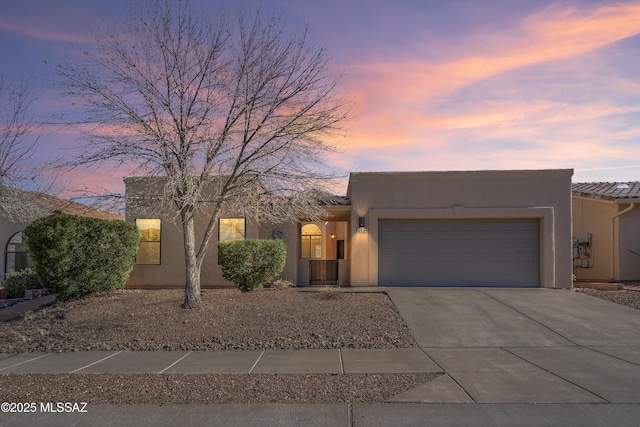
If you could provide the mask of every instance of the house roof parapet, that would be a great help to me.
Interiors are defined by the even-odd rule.
[[[367,172],[352,172],[349,177],[349,182],[347,192],[348,197],[351,193],[351,184],[358,181],[379,180],[414,180],[465,179],[498,177],[502,179],[521,178],[529,178],[537,176],[546,177],[557,175],[557,176],[570,177],[573,175],[573,169],[553,169],[527,170],[521,169],[519,170],[478,170],[456,171],[389,171]]]
[[[512,170],[476,170],[454,171],[382,171],[354,172],[350,173],[349,181],[352,181],[360,178],[369,179],[387,179],[395,177],[402,178],[414,178],[418,179],[423,178],[449,178],[459,176],[464,177],[480,175],[485,176],[491,176],[534,175],[538,174],[543,175],[555,174],[566,175],[573,175],[573,169],[533,169],[529,170],[521,169],[516,169]]]

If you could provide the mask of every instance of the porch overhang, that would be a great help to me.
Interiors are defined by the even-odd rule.
[[[325,208],[327,213],[327,219],[331,221],[350,221],[351,213],[351,206],[330,206]]]

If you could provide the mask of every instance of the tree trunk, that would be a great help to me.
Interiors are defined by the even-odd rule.
[[[183,215],[183,228],[184,240],[185,260],[186,272],[185,295],[185,299],[182,307],[190,309],[196,307],[201,301],[200,279],[202,262],[196,257],[195,242],[195,231],[193,215],[187,214],[186,219]]]

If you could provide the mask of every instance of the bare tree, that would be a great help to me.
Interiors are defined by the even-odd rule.
[[[35,98],[28,81],[21,79],[10,79],[0,72],[0,214],[14,221],[29,221],[40,215],[42,210],[34,200],[36,193],[23,191],[27,189],[35,190],[35,185],[42,172],[35,164],[33,157],[36,145],[40,135],[40,125],[34,119],[30,112],[32,103]]]
[[[336,177],[326,170],[324,158],[336,148],[323,140],[339,131],[348,114],[348,105],[337,91],[339,77],[330,72],[325,50],[310,46],[306,30],[289,32],[276,16],[264,19],[260,11],[250,16],[239,11],[237,20],[230,26],[222,16],[215,22],[203,13],[194,13],[187,1],[149,3],[126,27],[109,30],[96,38],[97,50],[84,52],[84,62],[59,68],[63,90],[84,106],[88,122],[95,124],[85,151],[73,161],[75,166],[108,162],[134,166],[139,173],[160,178],[155,181],[160,187],[143,202],[148,205],[159,202],[170,204],[179,217],[183,230],[186,271],[184,308],[192,308],[200,302],[200,273],[203,260],[223,208],[263,221],[282,221],[318,217],[322,214],[316,190],[324,188]],[[194,217],[205,212],[209,221],[201,240],[196,238]]]

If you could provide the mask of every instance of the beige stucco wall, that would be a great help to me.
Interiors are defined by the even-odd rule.
[[[618,211],[618,207],[612,202],[573,197],[572,211],[573,215],[573,238],[577,239],[581,233],[592,233],[591,257],[587,268],[578,267],[579,262],[575,262],[574,273],[579,281],[601,281],[612,280],[611,269],[611,259],[612,219]]]
[[[155,209],[150,213],[148,209],[136,205],[135,199],[136,195],[142,195],[151,193],[148,180],[137,178],[125,178],[127,197],[127,203],[125,213],[125,221],[134,222],[139,218],[158,218],[162,219],[161,228],[161,265],[135,265],[126,284],[126,288],[182,288],[185,284],[185,262],[182,226],[179,219],[171,209]],[[288,280],[295,281],[296,275],[296,263],[299,251],[297,242],[300,238],[295,224],[283,224],[275,225],[257,223],[250,218],[246,218],[246,238],[271,238],[274,228],[283,231],[283,239],[287,247],[287,261],[285,268],[280,277]],[[217,258],[218,231],[217,226],[206,253],[201,272],[201,288],[233,287],[232,283],[224,279]],[[199,247],[210,217],[204,212],[196,215],[195,228],[196,243]],[[236,218],[242,216],[224,209],[221,218]]]
[[[588,232],[592,234],[592,256],[588,268],[573,267],[578,281],[635,281],[640,280],[640,256],[633,254],[630,250],[640,252],[640,206],[636,204],[631,211],[623,212],[631,207],[631,203],[617,203],[611,200],[592,199],[583,197],[573,197],[573,235],[576,239],[580,233]]]
[[[571,243],[571,182],[572,170],[544,170],[540,171],[487,171],[356,173],[351,174],[348,193],[352,204],[351,223],[351,286],[377,286],[378,266],[378,219],[461,219],[536,218],[540,220],[540,236],[541,286],[568,288],[572,286]],[[365,217],[366,233],[358,233],[358,217]]]
[[[337,240],[344,237],[347,260],[340,262],[341,285],[362,286],[377,286],[377,235],[378,219],[463,219],[534,218],[540,221],[540,285],[546,287],[570,287],[572,267],[571,256],[571,170],[547,170],[537,171],[419,172],[351,173],[348,192],[352,206],[337,208],[335,220],[345,222],[321,224],[326,242],[333,231]],[[158,212],[141,216],[133,203],[127,203],[126,219],[133,222],[137,218],[163,218],[161,247],[162,264],[158,266],[135,266],[127,287],[183,287],[185,274],[181,226],[169,221],[171,212]],[[288,248],[287,263],[281,277],[297,283],[308,282],[308,261],[300,259],[300,223],[270,225],[253,223],[247,218],[247,237],[269,238],[275,229],[282,231]],[[203,267],[201,283],[204,288],[210,287],[231,286],[221,275],[217,262],[217,238],[211,242]],[[201,216],[196,220],[196,237],[201,238],[208,218]],[[324,259],[335,259],[334,242],[330,240],[323,253]],[[366,220],[366,233],[358,233],[358,219],[362,215]],[[141,190],[134,183],[127,181],[127,195]],[[222,217],[238,217],[231,212],[225,212]]]

